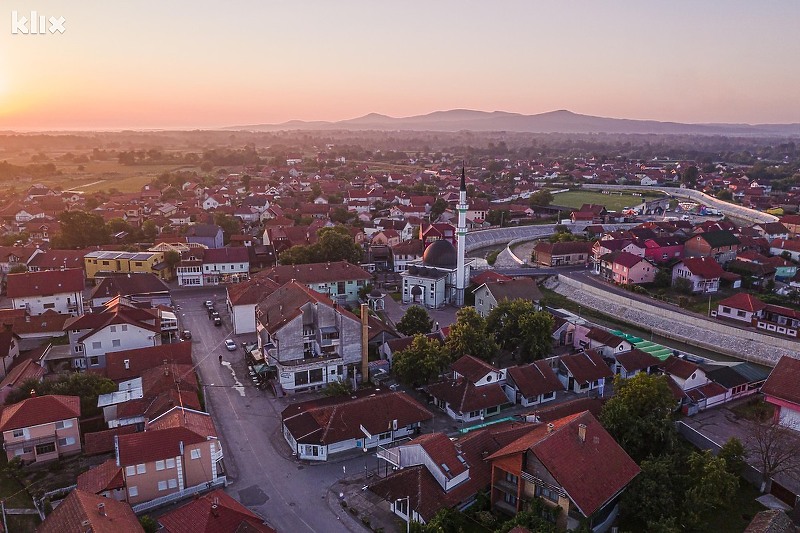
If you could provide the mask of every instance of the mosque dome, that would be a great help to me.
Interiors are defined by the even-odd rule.
[[[439,239],[430,244],[424,251],[422,261],[425,266],[451,269],[457,266],[458,259],[457,250],[449,240]]]

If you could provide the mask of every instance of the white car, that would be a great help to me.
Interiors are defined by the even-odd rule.
[[[236,345],[234,341],[230,339],[226,339],[225,342],[225,347],[226,347],[228,351],[235,351],[236,349]]]

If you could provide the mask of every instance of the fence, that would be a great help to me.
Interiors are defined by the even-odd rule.
[[[139,514],[147,511],[188,497],[201,492],[207,491],[219,486],[225,487],[226,483],[226,476],[217,477],[213,482],[204,483],[191,487],[189,487],[174,493],[156,498],[152,500],[132,506],[134,513]]]
[[[714,455],[717,455],[722,446],[682,421],[677,421],[676,426],[677,430],[680,435],[696,447],[702,450],[711,450]],[[743,478],[761,490],[763,490],[764,481],[762,473],[754,466],[747,464],[741,474]]]

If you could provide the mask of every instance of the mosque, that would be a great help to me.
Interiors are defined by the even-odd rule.
[[[464,305],[464,295],[467,283],[470,278],[470,269],[475,259],[465,259],[466,217],[468,206],[466,196],[465,172],[462,166],[462,172],[459,196],[458,210],[457,247],[449,241],[442,239],[436,240],[427,246],[421,260],[409,261],[407,269],[402,273],[402,300],[404,304],[412,303],[431,308],[437,308],[446,305],[452,305],[460,307]]]

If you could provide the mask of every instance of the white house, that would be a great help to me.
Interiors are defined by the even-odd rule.
[[[506,377],[504,372],[477,358],[466,355],[451,364],[452,376],[440,382],[431,384],[426,387],[427,392],[434,398],[434,405],[440,408],[456,421],[465,422],[481,419],[498,414],[501,407],[510,402],[502,387]]]
[[[234,334],[254,333],[257,331],[256,308],[258,303],[267,297],[280,286],[268,278],[261,276],[256,276],[251,279],[242,283],[227,285],[227,306],[229,310]]]
[[[312,400],[291,405],[282,412],[282,433],[294,455],[299,459],[315,461],[326,461],[332,454],[360,448],[365,451],[390,444],[396,440],[405,439],[418,432],[421,422],[431,419],[432,415],[427,409],[405,393],[369,389],[358,392],[351,397],[336,397],[319,400]]]
[[[716,317],[739,321],[752,326],[754,318],[758,318],[767,306],[757,298],[748,293],[737,293],[732,296],[722,300],[718,304],[716,313]]]
[[[83,314],[84,310],[82,292],[85,286],[83,269],[69,269],[49,271],[9,274],[7,278],[7,295],[12,301],[13,309],[26,309],[28,313],[33,316],[40,315],[49,310],[64,314],[76,316]]]
[[[247,247],[238,247],[210,248],[203,250],[202,269],[203,278],[202,285],[216,285],[222,283],[237,283],[248,279],[250,270],[249,255]]]
[[[559,361],[558,376],[567,390],[577,393],[585,393],[596,389],[602,397],[605,385],[605,380],[612,378],[614,374],[599,352],[593,349],[575,354],[563,356]]]
[[[504,389],[509,400],[514,404],[518,403],[526,407],[541,404],[556,399],[556,391],[564,391],[564,386],[558,378],[556,374],[546,361],[539,360],[527,365],[517,366],[506,369],[506,381]]]
[[[718,291],[721,278],[724,272],[722,268],[713,257],[687,257],[673,267],[672,278],[672,284],[674,287],[677,279],[685,279],[689,281],[692,292],[713,293]]]
[[[77,368],[105,368],[105,353],[160,345],[162,329],[161,311],[157,309],[144,309],[133,305],[126,298],[118,297],[107,302],[101,312],[88,313],[67,320],[63,327],[68,333],[71,352],[74,358],[73,365]]]

